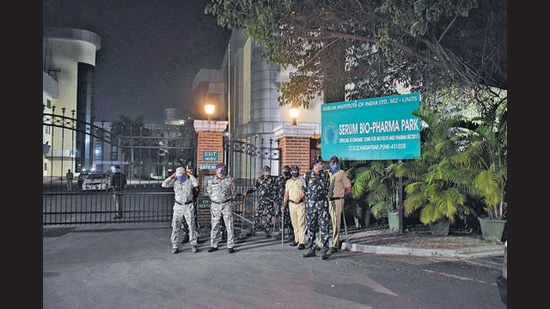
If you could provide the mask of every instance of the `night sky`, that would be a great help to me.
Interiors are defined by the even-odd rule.
[[[164,108],[181,107],[185,116],[202,120],[203,114],[202,107],[192,100],[192,82],[197,72],[202,68],[219,69],[230,35],[230,30],[218,27],[214,16],[204,14],[204,7],[211,0],[43,0],[43,25],[85,29],[96,33],[101,36],[101,48],[96,55],[96,71],[95,112],[96,120],[118,120],[120,115],[126,116],[132,119],[142,116],[145,123],[164,123]]]

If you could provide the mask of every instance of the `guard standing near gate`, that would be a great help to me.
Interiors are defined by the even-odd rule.
[[[197,245],[197,237],[195,225],[194,214],[193,194],[194,188],[199,186],[197,179],[192,174],[186,173],[183,167],[178,167],[174,173],[164,180],[161,186],[165,188],[172,187],[175,193],[173,210],[171,239],[172,249],[172,253],[174,254],[179,252],[179,246],[182,240],[182,229],[183,219],[187,222],[188,226],[189,240],[192,247],[192,252],[195,253],[199,251]]]
[[[317,156],[312,159],[313,169],[306,172],[302,179],[302,190],[306,197],[306,222],[308,234],[308,238],[307,251],[302,255],[304,258],[316,256],[316,233],[320,227],[320,233],[321,249],[322,253],[321,258],[324,260],[328,259],[329,244],[329,224],[328,193],[330,186],[330,177],[328,171],[323,169],[324,163],[321,156]]]
[[[124,190],[127,183],[126,175],[123,172],[122,174],[120,165],[115,165],[115,171],[111,177],[111,186],[113,189],[113,197],[115,204],[115,209],[116,213],[113,219],[120,219],[123,217],[122,210],[123,212],[122,195]]]
[[[221,226],[221,219],[225,224],[227,235],[227,243],[228,253],[232,253],[235,252],[234,247],[235,243],[233,210],[231,201],[236,197],[235,184],[234,178],[227,173],[227,166],[223,163],[218,163],[216,166],[216,174],[209,177],[206,183],[206,195],[211,199],[211,238],[210,243],[211,245],[207,252],[213,252],[218,250],[218,245],[221,238],[219,234]]]
[[[281,170],[281,175],[277,177],[277,186],[276,201],[279,207],[278,208],[281,214],[282,227],[281,230],[282,235],[282,239],[284,239],[284,234],[285,228],[288,232],[288,239],[293,242],[294,238],[294,233],[290,216],[289,209],[287,206],[287,202],[284,201],[285,190],[287,181],[291,178],[290,166],[284,165]]]
[[[258,191],[260,195],[260,199],[257,206],[257,210],[254,219],[254,223],[251,234],[254,235],[261,225],[263,220],[265,222],[263,226],[265,231],[265,237],[270,239],[273,226],[272,220],[275,215],[275,205],[276,199],[275,195],[278,193],[277,188],[278,188],[277,184],[276,177],[271,175],[270,167],[266,165],[262,170],[262,176],[258,177],[256,181],[255,186],[243,193],[243,197],[246,198],[247,194]]]
[[[332,226],[332,245],[330,249],[331,253],[335,253],[340,247],[340,237],[341,221],[344,208],[345,196],[351,192],[351,183],[346,171],[340,170],[339,160],[336,156],[332,156],[329,161],[330,173],[330,188],[328,193],[329,201],[329,210]]]
[[[73,183],[74,174],[72,173],[70,169],[69,168],[66,174],[67,185],[67,189],[70,193],[72,191]]]

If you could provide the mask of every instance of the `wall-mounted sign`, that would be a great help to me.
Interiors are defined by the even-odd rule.
[[[205,162],[218,162],[219,160],[219,152],[217,151],[202,151],[202,161]]]
[[[209,209],[211,206],[211,200],[208,198],[198,198],[198,208],[201,209]]]
[[[199,164],[199,169],[202,170],[216,170],[216,164]]]

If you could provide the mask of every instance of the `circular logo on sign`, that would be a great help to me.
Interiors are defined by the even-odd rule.
[[[338,131],[336,130],[336,126],[333,124],[329,124],[324,128],[323,137],[325,143],[328,144],[336,144],[338,140]]]

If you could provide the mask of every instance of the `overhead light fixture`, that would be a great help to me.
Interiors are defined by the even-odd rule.
[[[213,114],[215,107],[213,104],[209,103],[205,105],[205,111],[208,116],[208,120],[209,122],[212,114]]]
[[[296,122],[298,115],[299,117],[299,109],[296,107],[292,107],[289,112],[292,120],[292,125],[295,126],[297,125],[297,120]]]

